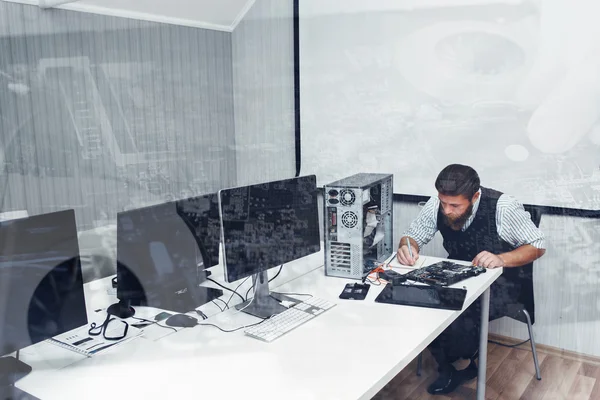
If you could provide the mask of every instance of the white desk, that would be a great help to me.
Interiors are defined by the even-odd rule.
[[[338,303],[334,308],[269,344],[243,335],[243,330],[232,333],[224,333],[209,325],[187,328],[154,341],[140,338],[91,358],[85,358],[59,369],[36,370],[17,383],[18,387],[42,399],[95,399],[140,397],[163,398],[186,398],[213,395],[221,398],[270,399],[369,399],[397,374],[458,316],[460,312],[374,303],[382,287],[373,286],[364,301],[340,300],[338,296],[349,280],[325,277],[321,267],[276,288],[281,292],[306,293]],[[468,289],[464,309],[484,293],[500,274],[500,268],[459,283]],[[206,320],[228,329],[256,322],[257,318],[230,309]],[[487,340],[482,340],[480,355],[480,382],[485,382],[485,359]],[[389,345],[385,348],[376,346],[383,338]],[[487,339],[487,322],[481,328]],[[478,397],[483,395],[482,387],[478,384]],[[427,263],[440,260],[428,257]]]

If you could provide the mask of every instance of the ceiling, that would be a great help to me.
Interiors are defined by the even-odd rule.
[[[5,1],[36,5],[44,5],[53,6],[57,8],[91,13],[195,27],[231,32],[252,6],[256,0],[3,0]],[[503,3],[539,2],[543,0],[300,0],[301,17],[311,17],[335,14],[409,10],[425,8],[432,8]]]
[[[409,11],[423,9],[430,9],[497,4],[519,4],[527,0],[300,0],[300,15],[303,17],[315,17],[327,15],[333,15],[353,13],[380,12]],[[544,0],[529,0],[531,2],[539,2]]]
[[[231,32],[252,6],[256,0],[76,0],[7,0],[14,2],[29,4],[52,6],[56,8],[136,19],[217,30]]]

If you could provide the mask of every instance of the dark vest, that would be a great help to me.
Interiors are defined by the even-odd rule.
[[[449,258],[467,261],[473,260],[477,254],[483,251],[488,251],[496,254],[513,250],[515,248],[500,238],[498,234],[496,223],[496,212],[498,200],[502,193],[494,190],[481,187],[482,192],[479,205],[474,219],[467,229],[456,231],[444,224],[443,219],[444,218],[441,206],[438,211],[438,228],[444,240],[443,245],[446,250],[449,254]]]
[[[441,205],[438,211],[437,226],[443,238],[443,246],[449,254],[448,258],[471,262],[482,250],[497,254],[513,251],[515,247],[500,238],[496,223],[496,213],[498,200],[503,193],[492,189],[481,187],[481,193],[479,205],[474,219],[467,229],[456,231],[444,224]],[[533,262],[522,267],[516,268],[505,268],[502,276],[492,288],[492,297],[495,292],[500,292],[499,284],[505,286],[510,283],[510,294],[505,293],[502,299],[496,298],[497,306],[508,301],[506,297],[514,297],[511,301],[523,303],[533,318],[533,286],[528,293],[521,293],[524,278],[529,280],[527,287],[532,284],[531,275]],[[496,314],[512,314],[512,311],[494,310],[494,299],[492,299],[490,311],[494,319],[500,316]]]

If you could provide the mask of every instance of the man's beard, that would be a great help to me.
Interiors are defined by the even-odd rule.
[[[450,219],[449,217],[442,213],[443,219],[444,224],[452,229],[456,231],[461,230],[465,223],[471,215],[473,208],[473,203],[470,203],[469,207],[465,211],[464,213],[457,217]]]

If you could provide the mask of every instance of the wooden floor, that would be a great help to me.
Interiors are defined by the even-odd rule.
[[[507,400],[527,399],[538,400],[596,400],[600,399],[600,366],[561,357],[538,351],[542,380],[538,381],[535,377],[535,372],[531,351],[489,344],[486,387],[486,399],[494,400],[498,399]],[[432,396],[427,393],[426,388],[437,376],[437,372],[435,362],[427,350],[423,354],[423,367],[421,377],[416,376],[416,360],[403,370],[373,398],[377,400],[418,400],[433,399],[437,400],[456,399],[475,399],[477,378],[466,383],[451,394]],[[460,369],[467,364],[457,364],[457,368]]]

